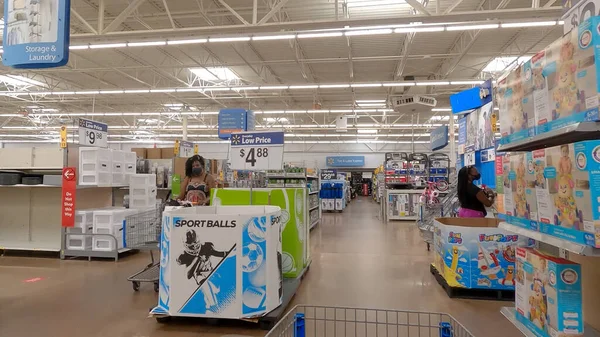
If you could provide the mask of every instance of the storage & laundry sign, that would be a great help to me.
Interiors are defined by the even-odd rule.
[[[46,68],[63,66],[68,63],[69,55],[70,25],[70,0],[55,0],[51,1],[41,0],[11,0],[4,3],[3,65],[18,68]]]

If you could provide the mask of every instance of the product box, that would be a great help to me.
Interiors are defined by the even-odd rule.
[[[508,143],[527,138],[534,134],[535,119],[533,95],[533,82],[531,76],[531,63],[527,62],[506,75],[498,81],[496,95],[500,111],[499,114],[501,139],[501,143]]]
[[[147,159],[147,149],[145,148],[132,148],[131,151],[135,153],[136,153],[136,157],[139,159]]]
[[[583,121],[595,121],[599,119],[598,107],[599,103],[598,95],[600,84],[597,76],[600,53],[600,30],[600,17],[593,17],[580,24],[578,28],[574,29],[533,56],[531,60],[507,74],[498,82],[498,103],[500,110],[501,145],[520,140],[535,134],[540,134]]]
[[[572,337],[583,336],[584,325],[583,318],[581,279],[581,270],[580,265],[567,260],[544,255],[531,249],[517,248],[516,298],[515,302],[517,319],[538,337]]]
[[[172,147],[170,148],[161,148],[161,159],[171,159],[175,157],[175,152],[174,154],[175,149]]]
[[[490,218],[437,218],[434,222],[434,266],[451,287],[508,290],[514,289],[515,283],[515,252],[518,247],[524,247],[534,245],[532,240],[498,228],[499,220]]]
[[[307,225],[308,218],[307,195],[306,189],[298,188],[275,188],[269,189],[262,188],[246,189],[241,188],[239,189],[211,189],[211,205],[250,205],[250,195],[252,195],[252,205],[271,205],[281,207],[282,255],[282,268],[284,277],[289,278],[294,278],[300,275],[309,262],[309,225]]]
[[[161,149],[159,148],[148,148],[147,150],[146,148],[146,153],[147,159],[161,159]]]
[[[260,317],[272,311],[281,304],[282,294],[281,253],[280,229],[281,211],[279,207],[269,206],[211,206],[176,209],[163,212],[162,224],[158,306],[150,312],[158,315],[225,318],[234,319]]]
[[[538,170],[536,192],[540,231],[567,240],[600,248],[600,141],[594,140],[581,142],[535,151],[533,155]],[[543,172],[543,180],[540,176],[539,171]]]
[[[504,205],[507,222],[527,229],[538,230],[538,219],[537,204],[535,190],[535,172],[532,165],[533,159],[530,153],[517,153],[503,156],[503,167],[507,165],[509,187],[504,188]],[[503,184],[507,183],[503,180]]]
[[[344,208],[344,199],[334,199],[335,201],[335,210],[343,210]]]

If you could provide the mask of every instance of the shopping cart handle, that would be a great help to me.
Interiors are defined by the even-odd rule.
[[[453,337],[452,328],[451,324],[448,322],[440,322],[439,327],[439,336],[442,337]]]

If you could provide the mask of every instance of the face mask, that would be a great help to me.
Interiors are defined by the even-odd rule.
[[[202,173],[202,168],[198,167],[194,168],[192,168],[192,175],[198,176],[199,175]]]
[[[481,179],[481,175],[479,172],[478,174],[473,176],[473,180],[477,180]]]

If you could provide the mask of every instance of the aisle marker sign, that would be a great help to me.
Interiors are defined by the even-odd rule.
[[[236,170],[283,170],[284,132],[264,131],[266,132],[255,132],[231,133],[231,148],[230,155],[231,169]]]
[[[79,118],[79,144],[85,146],[91,146],[107,148],[108,146],[107,140],[108,136],[108,128],[107,124],[101,123]]]
[[[62,175],[62,197],[61,201],[62,227],[74,227],[75,223],[76,191],[76,169],[73,167],[67,167],[63,168]]]
[[[67,148],[67,130],[66,126],[62,125],[60,129],[60,148],[65,149],[63,148]]]

